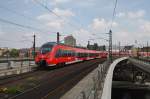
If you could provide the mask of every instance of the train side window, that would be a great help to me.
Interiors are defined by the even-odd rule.
[[[76,54],[75,50],[74,52],[73,50],[73,56],[77,55]]]
[[[62,53],[63,51],[62,57],[66,57],[67,55],[67,50],[63,50]]]
[[[80,53],[77,53],[77,57],[79,58],[80,57]]]
[[[65,51],[63,49],[62,51],[62,57],[66,56],[65,55]]]
[[[68,49],[67,51],[67,55],[69,58],[70,54],[70,51]]]
[[[79,54],[79,58],[81,58],[82,57],[80,52]]]
[[[68,56],[67,55],[67,50],[64,50],[64,57]]]
[[[71,53],[71,56],[75,56],[75,52],[73,50]]]
[[[66,51],[68,52],[67,55],[68,56],[70,57],[71,56],[71,52],[70,51]]]
[[[62,50],[62,55],[60,56],[65,57],[65,50]]]
[[[73,50],[72,52],[70,49],[69,54],[70,57],[73,56]]]

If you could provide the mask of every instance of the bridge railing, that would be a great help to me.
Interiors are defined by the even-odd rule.
[[[31,65],[34,63],[34,59],[30,58],[21,58],[23,59],[17,58],[13,58],[15,59],[0,59],[0,70],[3,69],[9,69],[14,67],[17,66]]]
[[[149,64],[150,66],[150,60],[149,59],[137,58],[130,57],[129,60],[142,64]]]
[[[0,76],[4,76],[14,74],[19,74],[25,72],[31,71],[34,67],[36,67],[35,63],[33,59],[25,58],[23,59],[11,59],[5,60],[7,59],[1,59],[0,62]]]
[[[28,60],[32,61],[35,59],[26,57],[24,58],[0,58],[0,63],[3,63],[9,61],[30,61]]]

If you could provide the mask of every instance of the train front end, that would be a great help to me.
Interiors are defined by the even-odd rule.
[[[35,59],[35,63],[39,66],[42,67],[46,67],[50,65],[52,65],[52,61],[51,63],[53,57],[52,54],[53,49],[54,45],[54,43],[50,42],[47,43],[42,45],[39,51],[39,53],[37,53],[37,55]]]

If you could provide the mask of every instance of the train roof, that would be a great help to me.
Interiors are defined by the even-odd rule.
[[[91,52],[94,51],[99,52],[101,51],[91,50],[87,49],[87,48],[76,46],[72,46],[66,45],[62,43],[59,43],[59,44],[55,42],[48,42],[42,45],[42,46],[46,45],[50,46],[61,45],[71,47],[75,48],[79,48],[80,50],[81,51],[86,49],[86,50]]]
[[[83,49],[87,49],[88,48],[77,46],[72,46],[66,45],[62,43],[59,43],[59,44],[55,42],[49,42],[45,43],[41,46],[46,45],[54,45],[52,46],[57,45],[62,45],[70,47],[79,48]]]

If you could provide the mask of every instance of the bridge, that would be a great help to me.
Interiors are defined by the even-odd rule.
[[[126,57],[124,57],[117,59],[111,64],[110,65],[105,63],[104,64],[100,64],[98,68],[94,71],[70,91],[64,95],[61,99],[69,99],[72,97],[76,97],[72,99],[124,99],[147,99],[149,98],[143,98],[145,97],[149,95],[149,93],[147,93],[149,90],[150,85],[149,84],[149,77],[145,78],[145,76],[149,76],[149,74],[147,74],[147,70],[149,73],[150,69],[149,68],[150,64],[147,62],[142,61],[137,59]],[[132,96],[131,94],[135,93],[137,92],[140,94]],[[121,93],[119,93],[118,90],[123,92]],[[142,93],[143,90],[146,93]],[[130,75],[125,75],[127,73]],[[122,90],[126,90],[127,91],[122,91]],[[142,98],[141,98],[142,95],[144,97]],[[124,73],[120,73],[124,71]],[[137,97],[139,96],[141,97],[139,98]],[[139,74],[140,72],[140,76]]]
[[[134,99],[138,99],[137,96],[142,97],[147,97],[149,96],[150,78],[150,62],[148,61],[143,61],[143,60],[130,57],[124,57],[115,59],[114,60],[111,64],[107,60],[92,64],[91,63],[92,62],[86,62],[84,63],[80,62],[74,65],[80,66],[81,65],[87,64],[91,64],[86,66],[97,66],[98,64],[98,67],[89,70],[86,70],[86,73],[80,74],[79,77],[75,78],[66,82],[64,79],[69,79],[70,79],[71,76],[67,78],[67,75],[62,78],[57,78],[61,80],[63,85],[53,85],[59,87],[56,87],[55,91],[51,92],[48,88],[46,93],[44,92],[46,86],[47,87],[50,83],[54,83],[50,81],[49,84],[45,84],[40,85],[33,83],[35,84],[31,91],[31,89],[30,88],[24,92],[20,94],[15,95],[12,99],[16,98],[19,99],[19,98],[24,99],[27,97],[31,97],[35,98],[34,95],[38,93],[33,92],[39,87],[42,91],[43,89],[43,95],[36,95],[39,97],[43,97],[43,96],[47,99],[50,97],[55,97],[63,99],[123,99],[127,97],[133,98]],[[30,78],[34,79],[30,81],[43,81],[40,79],[35,79],[33,75],[37,75],[43,72],[44,75],[51,75],[45,71],[39,71],[35,73],[31,71],[36,70],[36,67],[33,62],[31,66],[31,64],[26,64],[26,62],[32,62],[32,59],[25,59],[21,60],[15,59],[12,60],[8,60],[11,61],[11,67],[13,68],[7,68],[0,71],[0,74],[3,74],[4,78],[1,78],[1,82],[0,85],[9,85],[9,82],[16,82],[12,79],[16,79],[18,82],[23,79],[23,82],[26,77],[29,79]],[[71,64],[70,65],[70,66],[66,68],[62,68],[63,71],[60,69],[59,74],[56,69],[56,76],[60,74],[60,72],[66,71],[65,69],[69,68],[73,68]],[[61,93],[59,93],[60,88],[64,88],[64,91]],[[12,65],[16,64],[18,64],[19,61],[20,62],[18,67]],[[76,75],[75,71],[72,75],[72,77]],[[69,88],[65,86],[68,85],[73,86]],[[15,76],[11,77],[11,75],[15,75],[13,74],[18,74]],[[136,97],[135,93],[137,92],[139,93]],[[1,60],[7,65],[6,61]],[[41,76],[44,78],[46,79],[45,76]],[[77,81],[73,84],[71,84],[75,81]],[[32,82],[30,82],[26,84],[30,84]],[[141,98],[144,99],[149,99],[147,98]],[[9,76],[7,77],[5,79],[5,76]],[[52,72],[55,71],[55,70],[52,70]],[[21,62],[23,62],[22,66]],[[53,81],[58,83],[57,81]],[[94,59],[93,62],[95,61],[96,62]]]

